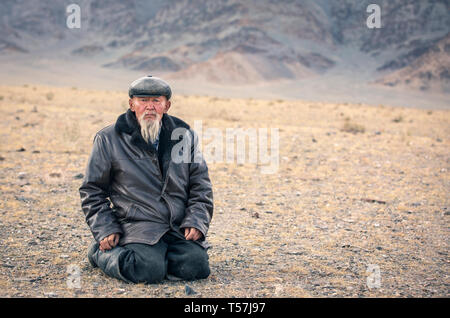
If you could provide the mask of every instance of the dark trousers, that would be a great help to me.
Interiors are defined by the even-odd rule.
[[[90,249],[89,254],[90,261],[99,267],[103,272],[109,276],[133,283],[160,283],[168,274],[184,280],[192,280],[205,278],[209,276],[210,272],[208,260],[208,256],[205,249],[192,241],[185,240],[175,235],[169,230],[155,245],[151,245],[134,243],[116,247],[108,251],[103,252],[96,248]]]

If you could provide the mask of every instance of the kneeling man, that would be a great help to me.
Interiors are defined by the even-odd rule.
[[[107,275],[132,283],[157,283],[166,278],[171,279],[195,280],[208,277],[210,273],[208,261],[206,236],[213,213],[213,194],[206,163],[198,152],[194,133],[184,121],[168,114],[172,92],[170,86],[160,78],[148,76],[135,80],[129,87],[129,108],[126,113],[119,116],[116,123],[101,130],[95,135],[92,153],[89,158],[85,176],[80,191],[82,209],[95,240],[91,244],[88,250],[88,258],[91,265],[99,267]],[[190,160],[179,160],[180,155]]]

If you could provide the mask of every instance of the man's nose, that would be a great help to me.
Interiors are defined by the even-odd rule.
[[[145,108],[147,110],[154,110],[155,108],[152,102],[147,102]]]

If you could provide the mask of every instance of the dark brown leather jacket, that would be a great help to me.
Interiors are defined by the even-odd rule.
[[[163,114],[158,150],[142,138],[134,112],[129,110],[118,118],[117,122],[99,131],[95,136],[93,149],[88,161],[85,177],[80,188],[81,206],[94,237],[98,241],[113,233],[121,233],[119,245],[131,243],[143,243],[153,245],[168,231],[172,229],[184,239],[183,228],[194,227],[204,235],[197,243],[205,248],[209,247],[205,239],[213,213],[213,193],[206,163],[201,156],[194,158],[199,153],[194,146],[195,135],[188,125],[177,117]],[[189,150],[189,160],[180,163],[173,159],[172,150],[180,155]],[[175,129],[184,133],[174,140],[172,134]],[[180,147],[185,140],[190,140],[191,147]]]

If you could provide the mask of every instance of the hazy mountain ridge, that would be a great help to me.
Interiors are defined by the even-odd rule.
[[[433,65],[443,69],[443,74],[449,71],[448,59],[438,58],[436,54],[426,54],[450,31],[449,2],[444,0],[415,1],[411,0],[380,1],[382,29],[369,29],[365,23],[369,14],[366,9],[370,1],[345,0],[340,1],[252,0],[245,1],[227,0],[178,0],[156,1],[132,0],[83,0],[79,3],[82,11],[82,29],[69,30],[66,25],[66,7],[72,2],[68,0],[54,0],[50,2],[24,0],[0,2],[0,54],[29,54],[32,58],[36,50],[45,55],[45,49],[53,50],[64,41],[70,45],[58,47],[62,53],[88,59],[96,56],[105,68],[122,68],[166,75],[170,78],[184,78],[195,77],[218,83],[242,82],[253,83],[283,79],[291,80],[325,75],[337,67],[344,69],[349,65],[367,69],[364,59],[357,61],[348,52],[366,55],[373,64],[373,76],[380,79],[375,83],[392,86],[395,81],[389,78],[420,60],[421,65]],[[442,90],[446,92],[447,79],[435,76],[428,78],[422,75],[420,89],[425,90],[431,87],[442,87],[434,82],[444,81]],[[409,72],[411,78],[404,85],[418,88],[415,78],[417,72]],[[449,52],[443,51],[444,56]]]

